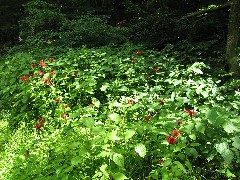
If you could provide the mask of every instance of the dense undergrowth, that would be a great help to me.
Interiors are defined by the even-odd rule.
[[[222,83],[225,73],[214,77],[208,74],[212,70],[199,59],[195,59],[187,65],[181,65],[181,56],[177,52],[170,54],[170,50],[165,48],[162,52],[147,50],[140,46],[125,45],[117,48],[112,47],[68,49],[55,48],[41,49],[32,49],[27,52],[13,52],[1,59],[0,104],[1,108],[0,139],[0,179],[119,179],[233,179],[239,177],[240,159],[240,108],[240,99],[239,82]]]

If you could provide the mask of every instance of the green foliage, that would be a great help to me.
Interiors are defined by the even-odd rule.
[[[63,22],[66,20],[64,15],[60,12],[60,8],[56,5],[45,2],[45,1],[38,0],[36,1],[30,1],[24,5],[25,11],[25,16],[20,22],[20,28],[21,30],[20,35],[21,41],[31,45],[40,46],[48,45],[58,37],[56,33],[57,32],[59,32],[60,26],[61,28]]]
[[[111,44],[120,44],[127,41],[127,36],[128,30],[123,28],[118,27],[114,27],[107,24],[106,19],[105,21],[103,17],[99,17],[91,15],[83,15],[76,19],[72,20],[65,21],[62,25],[60,31],[60,44],[61,44],[65,45],[63,46],[78,47],[82,45],[86,45],[91,47],[96,46],[101,46]]]
[[[1,135],[0,142],[3,146],[0,156],[0,177],[6,179],[128,179],[219,179],[239,177],[239,140],[240,131],[239,108],[238,104],[239,94],[236,83],[220,86],[220,82],[206,73],[210,68],[200,61],[183,66],[178,64],[177,56],[145,49],[140,46],[127,45],[116,48],[107,47],[88,49],[84,47],[79,49],[34,49],[29,52],[6,56],[1,65],[1,72],[3,76],[0,83],[1,109],[1,118],[4,123],[0,126],[1,134],[12,134],[8,137]],[[227,91],[230,86],[234,91]]]

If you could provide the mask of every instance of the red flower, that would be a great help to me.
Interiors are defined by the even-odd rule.
[[[137,55],[141,55],[143,53],[141,51],[137,51],[136,54]]]
[[[29,76],[34,77],[34,74],[32,73],[30,74],[29,75]]]
[[[167,137],[168,142],[171,144],[176,144],[177,141],[176,138],[170,135]]]
[[[50,80],[50,78],[46,78],[42,80],[50,86],[54,85],[53,84]]]
[[[65,121],[67,118],[67,114],[63,113],[62,116],[62,117]]]
[[[38,71],[39,76],[40,75],[44,75],[44,72],[40,71]]]
[[[42,67],[46,67],[46,65],[47,64],[43,63],[38,64]]]
[[[161,160],[163,159],[159,160],[159,165],[163,165],[163,160]]]
[[[50,61],[53,61],[55,59],[53,58],[49,58]]]
[[[38,118],[38,122],[42,124],[44,124],[44,118]]]
[[[34,68],[36,67],[36,64],[34,63],[30,65]]]
[[[172,132],[173,137],[176,138],[182,133],[180,132],[176,129],[174,128]]]
[[[58,98],[54,101],[57,103],[60,103],[60,98]]]
[[[36,130],[41,131],[41,129],[43,126],[43,124],[36,124],[34,127]]]
[[[150,121],[151,117],[149,114],[148,116],[146,116],[144,117],[146,121]]]
[[[160,68],[156,67],[152,69],[154,70],[152,71],[156,71],[155,72],[160,70],[158,69]]]
[[[92,101],[90,104],[91,107],[95,106],[95,105]]]
[[[129,100],[128,103],[128,104],[133,105],[134,104],[133,100]]]
[[[135,63],[135,60],[133,59],[130,61],[133,63]]]
[[[78,72],[74,72],[74,75],[77,76],[78,74]]]
[[[21,80],[25,82],[28,82],[29,78],[27,75],[24,75],[20,77]]]
[[[160,100],[160,105],[164,105],[164,100],[162,100],[164,99]]]
[[[55,75],[56,73],[57,72],[53,71],[49,73],[52,75]]]
[[[26,150],[26,155],[29,156],[30,155],[30,151],[28,150]]]
[[[45,64],[43,59],[41,59],[39,65],[39,66],[44,67],[46,67],[46,64]]]
[[[187,112],[189,116],[191,116],[197,113],[192,110],[185,110],[186,114]]]
[[[182,121],[178,121],[177,119],[178,125],[179,127],[183,122]]]

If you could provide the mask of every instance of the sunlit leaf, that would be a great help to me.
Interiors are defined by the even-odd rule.
[[[139,155],[140,157],[144,157],[146,154],[146,148],[144,144],[140,143],[135,146],[135,150]]]

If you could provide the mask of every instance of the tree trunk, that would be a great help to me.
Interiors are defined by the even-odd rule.
[[[229,71],[233,73],[233,77],[236,78],[240,78],[240,66],[237,59],[237,48],[239,41],[240,35],[240,0],[232,0],[231,5],[229,18],[228,31],[228,36],[226,50],[226,59],[229,67]]]

